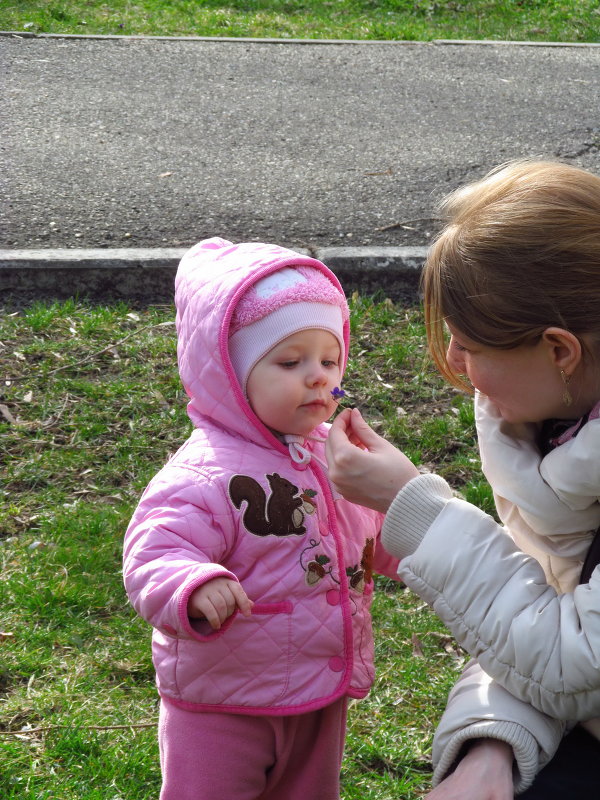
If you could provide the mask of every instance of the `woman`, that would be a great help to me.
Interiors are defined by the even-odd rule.
[[[334,423],[327,445],[331,479],[346,498],[387,513],[382,542],[392,554],[402,559],[399,576],[431,605],[474,659],[451,694],[433,744],[434,786],[429,800],[502,800],[520,792],[526,800],[574,797],[598,791],[594,757],[600,754],[600,667],[600,569],[583,586],[576,585],[600,521],[600,215],[600,178],[580,169],[549,162],[516,162],[451,195],[443,205],[449,221],[431,249],[422,280],[430,350],[442,374],[455,386],[476,389],[476,420],[483,470],[493,488],[501,526],[473,506],[457,499],[439,476],[421,475],[406,457],[374,433],[355,410],[344,411]]]

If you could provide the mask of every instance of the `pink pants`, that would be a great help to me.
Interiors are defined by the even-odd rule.
[[[199,713],[182,710],[167,702],[161,701],[159,728],[160,757],[163,780],[160,800],[339,800],[339,776],[345,739],[347,699],[343,698],[318,711],[292,716],[249,716],[224,713]]]

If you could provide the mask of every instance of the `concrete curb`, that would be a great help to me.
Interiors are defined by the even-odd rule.
[[[466,45],[548,47],[600,47],[600,43],[589,42],[557,42],[510,40],[482,40],[444,39],[422,40],[330,39],[313,39],[238,37],[186,36],[150,36],[146,35],[41,33],[25,31],[0,31],[0,37],[52,39],[139,41],[212,42],[237,43],[315,45],[397,45],[427,46]]]
[[[98,302],[159,303],[172,301],[174,276],[180,259],[188,248],[164,248],[158,249],[120,248],[107,249],[0,250],[0,295],[2,301],[20,305],[37,300],[62,300],[73,297],[85,298]],[[356,291],[368,295],[381,292],[391,299],[414,303],[418,300],[421,270],[427,254],[427,247],[332,247],[299,251],[317,258],[327,264],[338,277],[349,295]]]

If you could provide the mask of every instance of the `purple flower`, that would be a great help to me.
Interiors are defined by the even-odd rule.
[[[334,388],[331,392],[331,394],[334,400],[339,403],[342,398],[346,395],[345,391],[339,387],[334,387]]]

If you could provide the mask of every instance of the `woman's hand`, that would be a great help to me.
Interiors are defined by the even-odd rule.
[[[372,430],[363,419],[358,409],[344,409],[335,419],[330,430],[326,446],[326,451],[329,468],[329,476],[339,492],[348,500],[385,513],[397,493],[406,483],[419,474],[418,470],[404,454]]]
[[[433,790],[425,796],[425,800],[513,800],[514,792],[512,771],[513,755],[511,747],[504,742],[493,739],[475,740],[454,771]]]
[[[249,599],[241,585],[231,578],[219,577],[208,581],[197,589],[190,595],[187,606],[188,616],[193,619],[206,619],[214,630],[218,630],[225,621],[238,607],[243,616],[250,616],[253,603]]]

